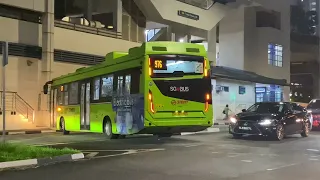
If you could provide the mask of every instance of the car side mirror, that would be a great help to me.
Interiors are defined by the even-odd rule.
[[[242,112],[246,112],[247,110],[246,109],[242,109]]]

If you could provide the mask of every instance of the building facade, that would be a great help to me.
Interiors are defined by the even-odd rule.
[[[44,83],[58,76],[72,72],[81,67],[93,65],[103,61],[106,54],[112,51],[126,51],[130,48],[137,46],[146,41],[146,30],[155,29],[150,26],[166,27],[167,31],[161,35],[164,40],[189,42],[193,39],[204,39],[207,44],[209,58],[215,65],[217,54],[219,54],[219,66],[226,66],[242,70],[248,70],[267,77],[290,80],[289,65],[290,54],[288,50],[289,40],[286,27],[290,21],[286,15],[288,11],[286,4],[275,0],[257,0],[253,3],[246,0],[202,0],[190,1],[167,0],[170,6],[164,5],[162,0],[114,0],[110,1],[98,0],[0,0],[0,42],[9,42],[9,63],[6,67],[6,87],[8,99],[16,99],[6,106],[21,106],[20,110],[8,108],[9,113],[8,120],[8,129],[24,129],[38,126],[51,127],[48,95],[43,95],[42,90]],[[288,89],[280,87],[285,99]],[[183,11],[194,15],[186,17],[180,13]],[[266,22],[258,26],[260,16]],[[247,106],[255,100],[254,95],[251,101]],[[260,15],[260,11],[267,12]],[[217,48],[217,39],[219,43],[219,48]],[[225,83],[238,83],[233,81]],[[247,92],[251,92],[249,87]]]

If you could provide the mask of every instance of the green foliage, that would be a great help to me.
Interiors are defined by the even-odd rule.
[[[68,154],[72,154],[79,153],[79,151],[71,149],[66,148],[62,149],[58,149],[46,147],[39,147],[33,146],[21,145],[5,143],[0,143],[0,162],[12,161],[39,158],[51,157],[63,155]]]

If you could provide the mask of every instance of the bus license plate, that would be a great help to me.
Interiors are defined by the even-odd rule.
[[[240,125],[239,129],[242,130],[252,130],[251,127],[241,127]]]

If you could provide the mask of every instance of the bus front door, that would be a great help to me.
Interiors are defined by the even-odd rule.
[[[90,82],[83,82],[81,83],[80,102],[80,129],[83,130],[90,130],[90,88]]]

